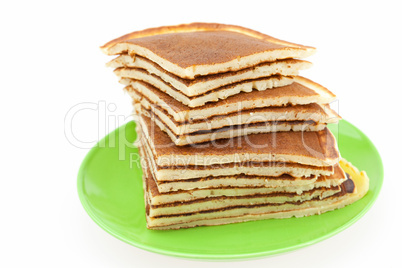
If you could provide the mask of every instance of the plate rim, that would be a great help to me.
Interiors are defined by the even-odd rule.
[[[382,189],[384,177],[384,168],[382,159],[380,153],[376,147],[366,134],[353,124],[344,119],[342,119],[337,125],[340,123],[349,125],[356,129],[367,140],[374,150],[379,159],[379,171],[378,186],[371,199],[363,209],[346,223],[340,226],[333,231],[305,242],[279,249],[240,254],[225,254],[195,253],[183,252],[155,247],[136,241],[128,239],[122,235],[112,231],[110,227],[99,217],[92,211],[91,206],[85,195],[82,187],[85,177],[84,175],[87,164],[95,153],[100,149],[98,144],[109,137],[110,134],[122,129],[126,129],[127,125],[136,123],[133,121],[128,122],[110,132],[95,145],[90,150],[86,155],[81,163],[77,177],[77,190],[79,199],[84,209],[91,219],[100,227],[109,234],[126,243],[146,251],[174,257],[199,260],[224,260],[255,259],[286,253],[310,246],[332,237],[348,228],[364,216],[372,207],[376,201]]]

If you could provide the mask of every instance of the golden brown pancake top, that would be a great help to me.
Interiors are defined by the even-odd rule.
[[[251,55],[262,52],[285,48],[286,46],[254,38],[240,33],[225,31],[202,31],[198,32],[192,32],[174,33],[150,36],[134,39],[127,40],[127,42],[146,48],[152,51],[160,57],[165,59],[183,68],[189,67],[193,65],[210,65],[227,62],[237,58]]]
[[[239,153],[254,155],[287,155],[316,158],[324,161],[338,159],[339,155],[334,137],[326,127],[323,131],[300,132],[281,132],[254,134],[230,139],[217,140],[213,142],[203,143],[195,145],[179,146],[175,146],[169,136],[164,132],[148,117],[142,116],[144,122],[153,144],[156,153],[155,157],[160,157],[174,155],[189,155],[225,157],[225,155],[231,155]]]
[[[303,49],[314,49],[313,47],[301,45],[281,40],[254,30],[239,26],[233,25],[214,23],[209,23],[195,22],[195,23],[156,27],[130,33],[110,41],[100,48],[107,53],[110,48],[119,43],[128,41],[145,46],[153,47],[155,42],[159,42],[160,39],[169,39],[164,41],[158,45],[166,45],[161,50],[167,52],[171,49],[176,48],[180,49],[188,45],[193,45],[192,52],[195,49],[205,49],[197,42],[202,42],[202,44],[222,50],[222,46],[221,41],[224,41],[225,48],[230,48],[232,52],[224,52],[233,56],[233,51],[239,51],[235,54],[254,54],[258,50],[270,50],[283,47]],[[163,38],[150,39],[146,39],[160,36]],[[243,48],[245,43],[248,48]],[[216,36],[219,40],[213,40]],[[237,44],[240,48],[234,48]],[[254,49],[249,49],[254,46],[257,47]],[[137,42],[133,40],[142,40]],[[194,55],[190,55],[192,59]],[[159,47],[154,52],[158,51]]]

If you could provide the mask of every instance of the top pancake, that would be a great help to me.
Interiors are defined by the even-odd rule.
[[[300,45],[280,40],[253,30],[238,26],[210,23],[194,23],[174,26],[166,26],[148,29],[131,33],[110,41],[100,48],[108,55],[122,54],[127,52],[131,55],[140,55],[156,63],[166,70],[182,78],[193,79],[197,76],[240,70],[260,63],[289,58],[304,58],[311,55],[315,52],[314,48]]]

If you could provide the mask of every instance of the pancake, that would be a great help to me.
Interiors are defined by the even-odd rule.
[[[267,187],[263,184],[259,186],[256,184],[251,184],[250,186],[240,187],[229,185],[222,186],[224,185],[215,184],[215,187],[208,187],[207,181],[215,180],[212,178],[203,178],[192,182],[197,188],[182,190],[171,190],[167,192],[160,192],[158,186],[149,166],[144,166],[143,169],[144,179],[146,183],[146,187],[150,204],[155,205],[167,204],[197,200],[201,200],[207,198],[227,196],[226,197],[261,195],[265,195],[284,192],[286,193],[301,194],[304,192],[319,188],[329,188],[340,185],[344,181],[347,179],[342,169],[338,165],[334,174],[330,176],[321,176],[313,182],[308,184],[293,186],[287,186]],[[260,181],[279,181],[279,178],[260,177]],[[253,177],[249,176],[243,176],[248,180],[253,180]],[[178,182],[172,182],[168,184],[173,184]],[[238,183],[235,179],[233,183]],[[287,179],[291,181],[296,181],[295,180]],[[286,176],[282,176],[286,179]]]
[[[151,85],[166,93],[177,100],[190,107],[196,107],[201,106],[208,102],[215,102],[221,99],[225,99],[230,96],[235,95],[241,92],[249,92],[255,89],[261,91],[278,87],[289,85],[293,83],[294,77],[277,75],[242,81],[224,86],[217,89],[198,96],[190,97],[186,96],[178,90],[155,75],[149,74],[145,71],[140,69],[136,69],[135,72],[137,76],[137,79],[124,77],[118,81],[124,85],[132,85],[136,81],[141,81]],[[114,71],[118,76],[121,70],[119,69]]]
[[[192,180],[190,183],[180,185],[191,185],[197,188],[210,185],[226,185],[243,187],[253,185],[272,185],[276,186],[297,185],[307,184],[316,179],[315,176],[331,176],[334,172],[334,166],[330,166],[322,167],[303,165],[295,163],[267,162],[250,162],[207,165],[197,165],[167,166],[164,167],[158,166],[155,162],[154,156],[147,142],[143,143],[146,158],[143,162],[147,161],[158,184],[159,189],[162,191],[160,187],[162,182],[172,182],[169,186],[178,181]],[[208,178],[213,176],[214,180],[208,180]],[[193,180],[201,178],[204,180]]]
[[[177,202],[161,203],[153,203],[155,196],[159,197],[158,201],[164,200],[160,196],[170,196],[171,193],[161,194],[158,190],[157,185],[148,167],[144,167],[144,183],[149,204],[149,216],[152,217],[167,215],[185,214],[209,210],[214,210],[228,207],[253,205],[270,203],[271,204],[276,203],[278,204],[288,202],[301,202],[317,198],[322,199],[335,194],[340,191],[339,185],[328,187],[319,187],[297,193],[297,190],[293,187],[293,192],[288,192],[285,187],[269,188],[263,187],[257,188],[260,193],[253,193],[253,188],[249,189],[248,194],[243,196],[235,195],[217,195],[214,192],[212,196],[208,195],[203,198],[192,198],[192,200],[178,200]],[[341,183],[346,179],[345,173],[338,167],[334,175],[328,177],[329,180],[336,179]],[[212,191],[217,191],[221,190],[225,193],[230,193],[231,187],[224,189],[216,189]],[[191,196],[196,191],[181,191],[181,193],[185,192]],[[328,178],[320,178],[321,182]]]
[[[198,120],[194,119],[186,122],[178,122],[163,108],[154,104],[141,94],[133,90],[130,94],[133,99],[133,104],[138,115],[141,109],[136,103],[140,103],[145,110],[149,110],[158,117],[161,122],[169,128],[174,135],[180,135],[202,131],[217,129],[229,126],[248,125],[256,123],[267,122],[278,123],[282,121],[312,121],[322,125],[330,123],[338,123],[340,116],[327,105],[322,105],[314,103],[303,105],[294,105],[257,108],[235,112],[222,116],[215,116],[205,119]]]
[[[272,205],[275,204],[280,205],[289,202],[302,202],[314,199],[322,199],[337,193],[341,190],[339,186],[335,186],[331,188],[325,188],[325,187],[313,189],[305,192],[299,195],[294,193],[278,192],[279,193],[252,195],[248,196],[238,196],[205,198],[204,200],[197,200],[185,202],[179,202],[171,204],[149,205],[149,210],[148,217],[158,217],[172,215],[179,215],[193,213],[211,211],[209,210],[229,209],[235,206],[240,206],[259,205],[268,204]]]
[[[254,162],[270,162],[295,163],[319,167],[327,167],[332,166],[338,162],[339,154],[334,136],[326,127],[323,131],[299,132],[282,132],[266,133],[250,135],[224,140],[219,140],[195,145],[181,146],[175,146],[167,134],[165,133],[148,118],[145,116],[141,116],[140,125],[142,129],[142,140],[146,140],[149,144],[153,156],[157,165],[162,167],[166,167],[188,165],[196,165],[207,166],[216,164]]]
[[[229,176],[212,176],[188,179],[179,178],[173,180],[171,175],[169,180],[163,180],[163,171],[156,167],[153,159],[148,155],[146,146],[140,146],[139,150],[141,157],[141,164],[145,174],[148,170],[151,173],[157,187],[157,191],[162,194],[166,194],[167,193],[171,195],[176,191],[187,192],[191,190],[218,190],[222,188],[232,188],[243,189],[260,188],[292,188],[300,193],[303,189],[310,190],[315,187],[330,187],[338,185],[342,182],[341,180],[342,174],[340,174],[337,166],[334,167],[333,171],[327,173],[332,176],[321,176],[319,177],[312,175],[308,177],[293,177],[287,174],[280,175],[275,177],[271,176],[261,175],[262,176],[240,174]],[[177,175],[178,171],[174,171],[173,167],[172,173]],[[179,170],[180,174],[183,174],[182,170]]]
[[[313,121],[302,121],[298,120],[292,121],[275,121],[261,122],[239,125],[234,125],[212,130],[201,130],[192,133],[179,135],[175,134],[172,129],[168,126],[156,115],[150,111],[143,109],[138,111],[137,112],[149,118],[163,131],[167,133],[176,146],[182,146],[196,144],[223,139],[227,139],[242,136],[253,134],[274,132],[291,131],[320,131],[327,127],[325,123],[317,123]]]
[[[128,80],[124,81],[131,85],[125,88],[125,91],[134,98],[140,95],[148,100],[152,104],[160,107],[173,117],[176,122],[185,122],[197,120],[204,120],[214,116],[225,115],[245,110],[249,110],[259,108],[274,107],[294,105],[305,105],[314,103],[325,105],[335,100],[336,96],[327,89],[312,81],[302,77],[295,77],[295,82],[290,85],[262,91],[254,90],[250,92],[242,92],[219,101],[215,103],[209,103],[197,108],[191,108],[167,94],[152,86],[144,82]]]
[[[287,187],[285,188],[293,187],[299,189],[306,189],[315,188],[316,185],[327,185],[333,186],[338,184],[338,180],[326,181],[317,182],[317,176],[303,177],[292,179],[291,175],[281,175],[277,177],[267,176],[237,175],[231,176],[219,176],[215,177],[211,176],[205,178],[201,178],[181,180],[159,181],[157,185],[158,189],[161,193],[171,193],[177,191],[187,191],[196,189],[201,190],[205,189],[208,193],[212,190],[215,193],[214,189],[219,190],[228,187],[240,189],[244,189],[244,191],[250,191],[246,189],[254,189],[264,187],[269,187],[273,188],[278,187]],[[216,192],[220,193],[221,191]]]
[[[164,181],[158,182],[157,186],[160,193],[172,193],[178,191],[187,191],[192,190],[203,191],[208,194],[212,191],[217,194],[222,193],[226,193],[225,189],[230,187],[231,189],[236,188],[234,193],[253,192],[257,192],[263,188],[286,188],[289,192],[291,188],[300,192],[319,187],[330,187],[338,185],[343,181],[339,179],[331,179],[321,180],[317,179],[317,176],[303,177],[295,178],[285,174],[277,177],[243,175],[210,177],[184,180]]]
[[[149,200],[147,200],[147,219],[148,227],[159,227],[178,224],[190,223],[205,220],[215,220],[219,218],[225,218],[238,217],[248,215],[256,215],[294,210],[306,209],[314,207],[324,207],[336,202],[343,196],[344,196],[348,193],[342,189],[339,195],[333,195],[323,199],[316,198],[302,202],[287,202],[278,204],[276,203],[262,203],[262,204],[226,207],[220,209],[203,211],[184,214],[176,214],[150,217],[151,208],[149,204]],[[347,180],[340,186],[344,189],[344,184],[349,183]]]
[[[221,87],[247,80],[258,79],[274,75],[291,76],[298,76],[299,70],[306,69],[311,66],[311,63],[304,61],[292,59],[288,59],[272,62],[264,63],[248,68],[234,72],[229,72],[218,74],[197,77],[193,80],[185,79],[179,77],[166,71],[156,64],[140,56],[136,56],[134,59],[128,55],[121,55],[109,64],[116,67],[115,74],[121,78],[130,78],[147,82],[154,75],[173,87],[188,97],[192,97],[207,93],[213,90],[217,90]],[[116,64],[122,60],[124,64]]]
[[[288,203],[273,206],[267,205],[245,206],[234,207],[230,209],[214,210],[207,212],[182,215],[172,215],[161,217],[151,217],[147,214],[147,225],[149,229],[174,229],[210,225],[219,225],[238,222],[277,218],[303,217],[322,213],[336,209],[339,209],[356,201],[363,197],[367,192],[369,187],[369,179],[365,172],[360,172],[345,160],[341,160],[340,165],[350,176],[348,180],[343,183],[341,187],[341,192],[321,200],[315,199],[299,203]],[[149,212],[149,207],[148,200],[146,200],[146,211]]]
[[[167,71],[183,78],[192,79],[198,76],[239,70],[253,66],[263,62],[271,62],[279,59],[298,58],[304,58],[314,54],[315,48],[299,45],[274,38],[256,31],[238,26],[212,23],[193,23],[173,26],[167,26],[152,28],[130,33],[113,40],[100,47],[106,55],[114,55],[126,53],[133,55],[139,55],[153,61]]]
[[[190,97],[199,95],[226,85],[246,80],[256,79],[273,75],[293,76],[297,76],[300,70],[308,69],[312,65],[310,62],[293,59],[286,59],[273,62],[267,62],[251,67],[237,71],[196,77],[195,79],[184,79],[168,72],[153,62],[143,57],[139,56],[131,57],[130,55],[124,54],[107,63],[107,67],[120,68],[118,73],[120,77],[137,78],[137,74],[131,72],[131,68],[138,69],[144,69],[149,73],[154,74],[180,91],[185,95]]]

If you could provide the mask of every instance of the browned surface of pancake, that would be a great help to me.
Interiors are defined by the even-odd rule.
[[[144,47],[157,54],[161,57],[183,68],[189,67],[193,65],[209,65],[219,63],[227,62],[237,58],[251,55],[262,52],[279,49],[284,49],[286,46],[275,43],[268,42],[238,33],[225,31],[207,31],[203,32],[171,33],[168,37],[165,35],[158,35],[126,40],[127,42]]]
[[[268,155],[273,156],[278,155],[293,156],[314,159],[324,162],[335,162],[339,157],[335,139],[331,133],[326,127],[323,131],[311,132],[281,132],[257,134],[245,136],[224,140],[217,140],[212,142],[195,145],[181,146],[174,146],[169,136],[160,129],[152,120],[145,116],[141,116],[147,129],[142,131],[151,135],[147,138],[151,143],[151,148],[154,150],[155,158],[174,155],[203,157],[204,156],[225,157],[228,155],[240,154],[261,155]]]
[[[317,179],[316,176],[325,175],[329,176],[334,173],[334,166],[318,166],[304,165],[290,162],[286,163],[268,161],[262,162],[244,161],[246,162],[218,163],[213,160],[208,159],[201,163],[186,164],[189,162],[181,161],[167,164],[162,160],[157,165],[154,155],[147,142],[144,142],[140,147],[145,147],[144,162],[150,166],[154,177],[158,182],[158,186],[160,190],[163,188],[163,193],[176,182],[181,181],[186,181],[187,186],[191,184],[193,188],[200,188],[193,185],[199,185],[199,181],[193,179],[203,178],[203,183],[210,185],[214,184],[214,180],[204,179],[207,178],[214,177],[227,186],[234,186],[225,182],[241,181],[242,184],[250,186],[253,183],[246,183],[249,180],[260,185],[265,185],[270,184],[264,179],[258,179],[260,177],[279,177],[285,174],[295,177],[290,177],[275,181],[274,179],[271,180],[274,184],[283,183],[287,185],[296,184],[304,184]],[[238,175],[247,175],[256,176],[257,180],[251,177],[243,176],[235,177]],[[163,187],[159,187],[165,182],[167,182]]]
[[[148,49],[160,57],[180,67],[185,68],[195,65],[212,65],[231,61],[243,57],[269,51],[280,50],[285,51],[294,49],[314,52],[314,48],[300,45],[280,40],[253,30],[238,26],[212,23],[193,23],[173,26],[167,26],[148,29],[131,33],[118,38],[107,43],[101,47],[104,52],[108,54],[113,54],[110,49],[115,45],[121,43],[130,43]]]
[[[277,168],[286,167],[301,168],[331,172],[334,172],[334,166],[314,166],[301,164],[297,163],[277,162],[272,161],[258,162],[248,161],[246,162],[239,162],[204,165],[193,165],[189,164],[184,166],[179,165],[169,166],[170,165],[163,166],[155,165],[156,170],[171,169],[180,172],[184,170],[195,170],[193,171],[209,169],[207,170],[222,169],[228,169],[242,167],[260,168],[269,167],[279,167]],[[284,174],[276,178],[292,180],[296,178],[286,174]],[[147,155],[143,157],[150,157],[149,161],[154,161],[156,155]],[[200,180],[200,178],[195,179],[186,179],[186,181],[195,181]],[[143,140],[145,147],[149,146],[149,142]],[[210,178],[217,178],[217,176],[213,177],[201,178],[202,180],[207,180]],[[238,177],[244,178],[249,177],[243,174]],[[169,180],[168,182],[176,181],[174,180]],[[271,177],[269,178],[273,179],[276,177]],[[250,175],[250,176],[255,177],[255,175]],[[164,183],[161,180],[160,183]]]

